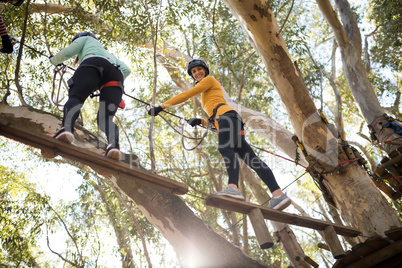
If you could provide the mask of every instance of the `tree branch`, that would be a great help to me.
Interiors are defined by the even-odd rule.
[[[18,53],[16,66],[15,73],[15,82],[17,89],[18,96],[20,101],[23,106],[27,106],[27,104],[24,99],[22,89],[22,87],[19,82],[19,72],[21,64],[21,61],[26,32],[27,30],[27,25],[29,14],[29,8],[30,0],[28,0],[26,4],[25,11],[25,15],[21,38],[19,51]]]
[[[350,41],[346,33],[344,28],[340,22],[334,10],[333,9],[329,0],[316,0],[317,3],[323,14],[325,18],[328,22],[331,27],[332,27],[339,45],[342,46],[346,46],[348,45]]]

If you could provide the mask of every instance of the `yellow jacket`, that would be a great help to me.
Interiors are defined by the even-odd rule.
[[[224,98],[222,89],[218,81],[214,77],[210,76],[206,76],[195,86],[187,91],[183,92],[163,103],[163,108],[168,108],[186,101],[190,98],[195,96],[201,94],[202,107],[209,117],[213,116],[213,111],[215,107],[222,103],[226,104],[218,108],[215,118],[219,118],[219,115],[223,114],[229,111],[234,110],[229,106]],[[204,125],[206,125],[206,121],[202,120]]]

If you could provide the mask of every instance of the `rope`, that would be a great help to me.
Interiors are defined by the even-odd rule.
[[[190,148],[189,149],[185,147],[184,140],[184,124],[182,124],[182,134],[181,132],[182,138],[182,145],[185,150],[190,151],[194,150],[202,143],[204,139],[207,135],[209,130],[209,122],[208,120],[208,125],[205,132],[203,134],[201,138],[192,138],[195,139],[199,139],[199,141],[194,147]]]
[[[28,48],[40,55],[50,59],[53,55],[47,55],[44,53],[24,43],[23,46]],[[69,66],[62,63],[62,64],[59,65],[66,66],[64,67],[71,69],[69,70],[75,71],[75,69]],[[12,39],[17,43],[21,43],[20,44],[22,43],[18,40],[16,39]]]
[[[371,128],[370,130],[370,134],[371,134],[374,128],[378,123],[380,120],[385,119],[386,119],[386,117],[382,117],[378,119]]]
[[[63,81],[63,77],[66,72],[66,65],[61,65],[59,66],[55,66],[54,70],[54,74],[53,78],[52,87],[51,99],[52,101],[56,106],[59,111],[61,111],[62,110],[58,107],[62,107],[65,105],[60,104],[60,98],[59,100],[60,94],[61,85]],[[54,98],[56,86],[56,78],[57,74],[60,74],[60,78],[57,92],[56,101]]]
[[[294,163],[297,165],[301,166],[302,167],[308,171],[310,172],[314,172],[313,171],[309,169],[309,168],[302,165],[296,161],[293,160],[276,154],[259,147],[252,145],[250,146],[253,147],[259,150],[266,152],[275,156],[286,160]]]

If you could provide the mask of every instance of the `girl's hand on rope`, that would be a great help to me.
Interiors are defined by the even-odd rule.
[[[202,123],[201,119],[197,118],[192,118],[188,120],[187,123],[193,127],[198,126],[196,125],[201,125]]]
[[[149,109],[148,113],[149,114],[147,115],[156,116],[164,109],[160,106],[156,106],[158,107],[153,107]]]

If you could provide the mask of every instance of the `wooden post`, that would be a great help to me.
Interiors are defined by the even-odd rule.
[[[253,227],[256,237],[261,249],[267,249],[272,247],[274,243],[270,234],[267,226],[265,223],[264,218],[260,209],[256,208],[250,211],[248,215]]]
[[[318,243],[317,246],[322,249],[324,249],[328,251],[330,251],[330,248],[328,247],[329,246],[323,243]]]
[[[320,266],[314,261],[314,260],[307,256],[305,256],[304,259],[307,263],[316,268]]]
[[[310,266],[304,259],[299,256],[298,257],[297,255],[296,260],[303,268],[310,268]]]
[[[334,258],[336,259],[340,259],[344,257],[345,257],[345,252],[343,249],[333,226],[328,226],[324,229],[323,234],[324,232],[324,238],[331,251]]]

